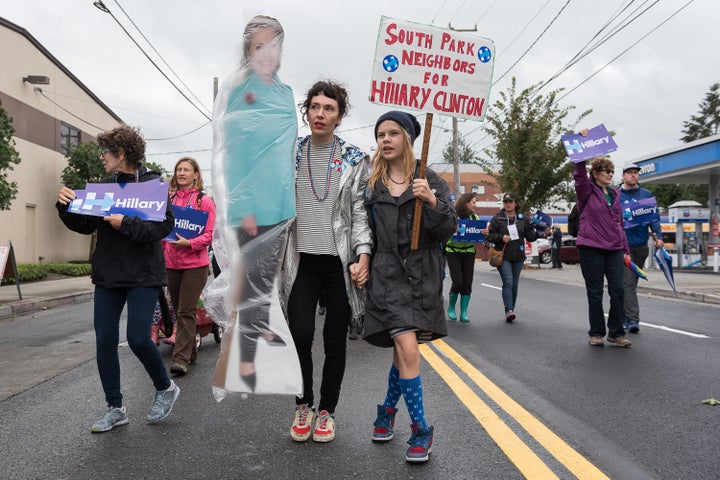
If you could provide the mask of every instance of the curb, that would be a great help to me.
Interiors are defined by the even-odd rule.
[[[637,292],[647,293],[655,296],[669,298],[674,298],[691,301],[702,303],[713,304],[720,305],[720,295],[708,293],[699,293],[678,291],[677,296],[670,290],[648,287],[637,286]]]
[[[20,301],[7,305],[0,306],[0,320],[5,320],[18,315],[63,305],[88,302],[93,300],[94,296],[94,292],[90,290],[65,295],[61,295],[53,297],[44,297]]]

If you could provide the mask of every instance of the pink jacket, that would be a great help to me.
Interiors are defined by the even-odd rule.
[[[208,249],[211,243],[215,220],[216,212],[216,208],[213,200],[209,195],[205,194],[201,197],[200,209],[208,212],[208,219],[205,229],[201,235],[189,240],[190,244],[190,248],[179,248],[174,244],[164,241],[163,245],[166,267],[168,269],[187,269],[208,266],[210,262],[209,258]],[[181,207],[190,207],[194,209],[198,209],[197,201],[198,195],[197,190],[192,189],[190,190],[178,190],[171,198],[172,204]]]

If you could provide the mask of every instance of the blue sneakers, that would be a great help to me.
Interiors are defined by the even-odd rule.
[[[154,400],[150,410],[147,416],[147,421],[150,423],[155,423],[167,417],[171,412],[175,402],[180,394],[180,388],[171,379],[171,384],[169,388],[165,390],[155,392],[154,396]]]
[[[423,427],[420,423],[412,424],[412,434],[410,438],[407,442],[410,446],[406,452],[405,458],[407,462],[414,463],[423,463],[429,461],[429,455],[432,451],[433,433],[434,428],[431,426],[427,428]]]
[[[127,424],[129,420],[127,416],[125,407],[118,408],[116,407],[109,407],[104,413],[100,419],[91,426],[91,432],[98,433],[109,431],[115,427]]]
[[[629,333],[639,333],[639,323],[636,321],[630,321],[627,328]]]
[[[395,408],[389,406],[377,405],[377,417],[374,423],[374,428],[372,438],[372,442],[386,442],[392,440],[394,437],[394,433],[393,428],[396,414],[398,410]]]

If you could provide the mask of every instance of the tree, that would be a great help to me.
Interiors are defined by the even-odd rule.
[[[643,184],[643,187],[648,189],[656,198],[658,206],[665,208],[678,201],[685,200],[690,200],[695,201],[705,206],[707,205],[708,197],[707,185],[677,184],[656,184]]]
[[[160,174],[164,181],[169,181],[169,177],[170,173],[166,170],[158,163],[147,161],[147,157],[143,163],[143,165],[150,171],[154,171]]]
[[[680,139],[686,143],[717,134],[720,127],[720,83],[714,83],[706,94],[703,102],[698,105],[699,109],[698,115],[692,115],[689,121],[682,122],[684,127],[682,131],[685,135]]]
[[[476,153],[467,143],[464,138],[460,137],[458,141],[458,160],[460,164],[469,163],[476,163],[477,158]],[[453,143],[451,139],[448,143],[443,151],[442,155],[445,162],[451,164],[453,163]]]
[[[80,142],[75,148],[71,150],[68,156],[68,164],[62,172],[62,181],[65,186],[74,190],[79,189],[84,189],[87,183],[97,183],[107,176],[107,174],[99,158],[99,145],[92,140],[87,142]]]
[[[575,198],[571,184],[573,164],[567,161],[567,154],[560,140],[560,135],[573,132],[576,125],[592,111],[582,112],[572,124],[566,127],[562,124],[575,107],[561,108],[555,101],[562,89],[553,90],[545,96],[536,92],[541,82],[518,93],[516,80],[514,76],[509,91],[500,93],[500,99],[493,104],[487,114],[487,131],[495,140],[494,144],[483,152],[495,161],[485,159],[478,162],[498,183],[503,191],[512,191],[520,197],[523,209],[529,211],[563,198],[569,201]]]
[[[8,181],[8,171],[14,170],[13,165],[18,165],[21,161],[19,154],[15,149],[15,142],[13,138],[15,134],[15,130],[12,124],[12,119],[2,107],[0,101],[0,210],[9,210],[12,202],[16,197],[18,190],[17,183]]]

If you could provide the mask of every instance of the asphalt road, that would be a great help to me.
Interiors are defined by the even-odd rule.
[[[219,404],[212,398],[210,383],[218,347],[210,336],[204,338],[199,361],[189,375],[177,381],[183,391],[170,418],[156,426],[143,421],[152,400],[152,384],[128,347],[121,347],[122,382],[131,423],[105,434],[90,434],[89,427],[105,407],[94,360],[91,303],[55,308],[0,325],[0,349],[16,349],[18,361],[0,367],[29,383],[26,391],[0,400],[0,477],[10,479],[163,478],[174,479],[316,479],[345,478],[470,479],[570,478],[657,479],[718,479],[717,439],[720,409],[701,403],[713,394],[720,399],[720,307],[658,297],[640,298],[643,323],[631,349],[590,347],[587,343],[587,315],[584,289],[523,278],[515,324],[504,323],[497,273],[476,271],[470,324],[450,323],[448,338],[423,347],[422,371],[427,418],[437,428],[431,462],[421,466],[405,464],[403,455],[410,432],[406,409],[400,405],[395,440],[383,446],[369,441],[377,403],[383,400],[391,352],[350,340],[346,378],[336,414],[338,439],[329,444],[293,443],[288,434],[294,403],[288,396],[229,396]],[[170,346],[160,345],[169,362]],[[319,361],[322,345],[318,343],[315,350]]]

